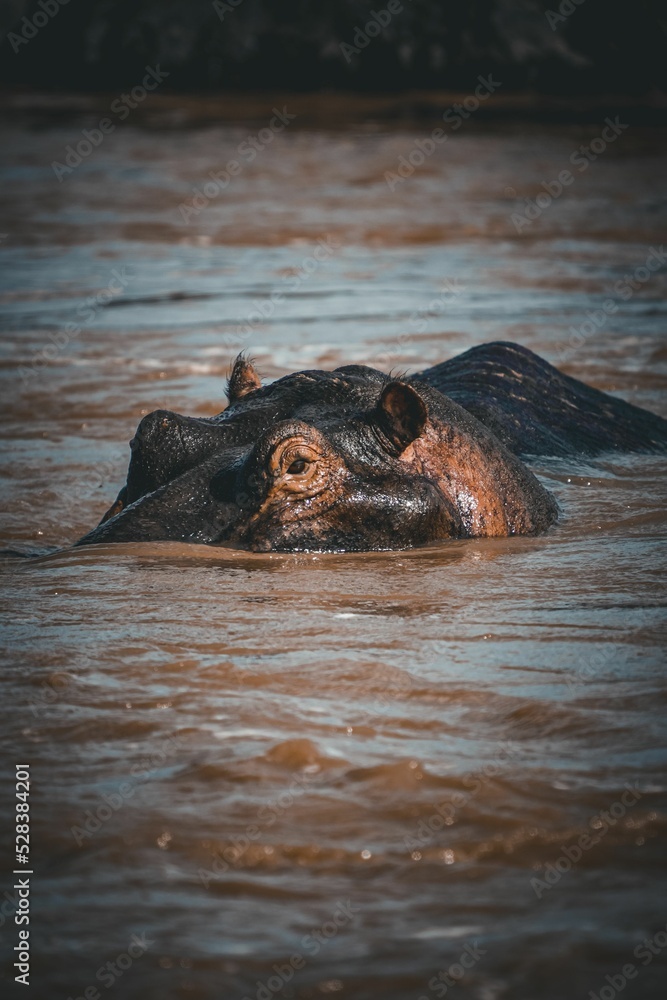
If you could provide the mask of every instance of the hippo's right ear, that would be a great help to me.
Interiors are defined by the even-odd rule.
[[[261,387],[261,379],[253,365],[243,354],[239,354],[234,362],[227,386],[227,394],[230,405]]]
[[[388,440],[393,449],[399,454],[421,434],[428,419],[427,406],[413,387],[398,381],[391,381],[384,388],[374,414],[375,419],[384,438]]]

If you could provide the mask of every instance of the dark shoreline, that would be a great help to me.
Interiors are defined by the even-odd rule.
[[[132,113],[133,124],[174,128],[197,125],[263,122],[272,108],[286,105],[297,117],[292,128],[336,128],[367,124],[389,128],[440,122],[445,110],[460,104],[469,96],[469,92],[452,90],[414,90],[399,94],[332,91],[316,93],[249,91],[222,91],[216,94],[167,92],[154,93]],[[621,115],[630,125],[667,125],[667,96],[657,91],[638,99],[619,94],[566,97],[549,96],[532,91],[492,93],[474,112],[465,128],[478,127],[479,123],[500,124],[585,124],[598,122],[609,116]],[[73,91],[51,92],[37,89],[0,87],[0,118],[8,120],[30,117],[49,123],[62,119],[104,115],[123,91],[103,91],[84,93]]]

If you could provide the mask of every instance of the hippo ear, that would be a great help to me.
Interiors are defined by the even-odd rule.
[[[228,381],[227,394],[230,405],[261,387],[261,380],[252,363],[245,358],[243,354],[239,354],[234,362],[231,374]]]
[[[101,519],[100,524],[102,524],[109,520],[124,509],[127,503],[127,488],[125,485],[121,490],[113,505],[107,511]]]
[[[422,433],[428,417],[428,413],[426,405],[417,392],[410,386],[402,382],[394,381],[387,384],[383,390],[374,415],[382,432],[399,454]]]

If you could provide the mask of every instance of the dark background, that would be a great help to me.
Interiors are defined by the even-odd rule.
[[[582,0],[499,0],[404,0],[403,9],[361,53],[347,62],[340,43],[354,44],[355,31],[365,25],[374,11],[385,10],[386,0],[245,0],[219,17],[210,0],[69,0],[31,40],[14,52],[5,35],[10,31],[21,33],[24,18],[41,9],[36,1],[6,0],[0,3],[0,84],[46,90],[105,90],[134,85],[148,63],[169,70],[168,91],[244,90],[397,92],[408,89],[468,89],[479,73],[500,75],[504,89],[556,96],[623,95],[654,105],[667,90],[667,6],[663,0]],[[549,10],[557,13],[560,6],[573,12],[552,29],[544,13]]]

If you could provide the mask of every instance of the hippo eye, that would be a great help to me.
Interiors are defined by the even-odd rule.
[[[290,475],[298,475],[302,474],[310,463],[306,459],[300,458],[292,462],[290,466],[288,467],[287,472]]]

